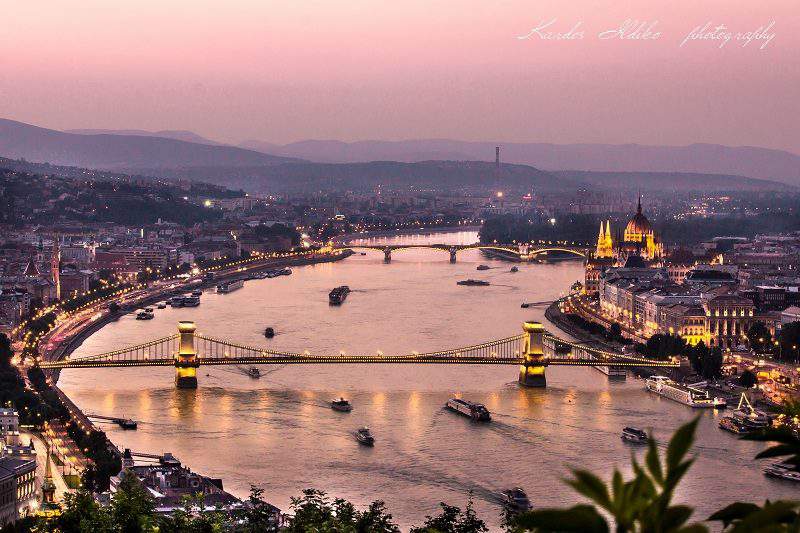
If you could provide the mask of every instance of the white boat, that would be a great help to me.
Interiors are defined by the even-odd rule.
[[[217,285],[216,289],[218,293],[228,293],[243,287],[245,282],[242,280],[235,280],[233,281],[221,283]]]
[[[485,422],[491,421],[491,415],[484,405],[456,398],[451,398],[446,403],[447,408],[470,418],[474,421]]]
[[[726,406],[726,401],[722,398],[710,397],[707,391],[693,387],[680,385],[665,376],[652,376],[646,380],[646,388],[650,391],[675,401],[694,408],[720,408]]]
[[[771,421],[770,417],[764,412],[753,408],[748,399],[745,393],[742,393],[736,409],[732,414],[732,418],[737,422],[746,427],[754,430],[764,428],[770,425]]]
[[[796,482],[800,482],[800,473],[795,466],[784,462],[774,463],[764,468],[764,474],[770,477]]]
[[[200,298],[196,296],[185,296],[187,297],[183,297],[183,302],[182,302],[184,307],[196,307],[200,305]]]

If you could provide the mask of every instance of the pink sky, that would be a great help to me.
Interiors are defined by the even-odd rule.
[[[800,152],[800,11],[796,0],[410,0],[385,2],[353,0],[151,1],[66,0],[55,2],[4,2],[4,23],[0,38],[0,116],[58,129],[95,128],[186,129],[230,143],[252,138],[281,143],[310,138],[353,140],[445,137],[458,139],[571,143],[580,142],[674,144],[698,142],[762,146]],[[692,28],[709,21],[726,24],[733,33],[751,31],[773,20],[775,37],[763,51],[757,41],[743,48],[733,40],[721,49],[709,41],[678,45]],[[624,19],[656,21],[662,38],[647,42],[599,41],[595,34],[619,26]],[[560,32],[583,20],[585,40],[567,41],[520,40],[516,38],[551,17]]]

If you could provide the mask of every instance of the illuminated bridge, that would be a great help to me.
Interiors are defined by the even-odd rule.
[[[449,253],[451,264],[456,262],[458,252],[468,250],[483,250],[500,252],[523,261],[539,255],[544,255],[554,252],[571,254],[586,258],[591,246],[573,242],[544,242],[546,243],[511,245],[494,244],[484,245],[480,243],[465,245],[431,244],[403,244],[381,245],[341,245],[338,249],[363,250],[371,250],[383,252],[385,262],[390,262],[393,252],[405,250],[424,249],[431,249]]]
[[[113,367],[174,366],[176,374],[175,382],[178,388],[197,388],[197,368],[202,365],[308,364],[333,364],[350,363],[379,364],[497,364],[518,365],[520,369],[519,381],[523,386],[546,387],[545,368],[550,365],[630,367],[635,366],[658,367],[677,367],[676,361],[659,361],[592,348],[560,339],[545,331],[543,324],[536,322],[524,322],[522,334],[469,346],[424,353],[413,352],[405,355],[385,355],[381,353],[366,355],[349,355],[345,353],[316,355],[310,353],[287,352],[243,345],[198,334],[194,322],[184,321],[178,323],[178,334],[96,355],[52,361],[38,361],[39,367],[46,370]]]

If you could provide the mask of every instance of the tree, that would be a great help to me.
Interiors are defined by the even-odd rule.
[[[121,481],[112,498],[110,508],[114,523],[121,533],[138,533],[151,529],[155,523],[155,504],[153,499],[137,478],[131,472],[125,471],[121,475]]]
[[[258,487],[251,485],[250,494],[245,508],[241,511],[240,518],[245,525],[243,531],[247,533],[256,533],[277,531],[277,525],[275,522],[275,515],[276,509],[263,499],[264,490]]]
[[[779,338],[780,347],[779,356],[784,360],[797,362],[800,357],[800,322],[795,321],[782,325],[781,332]]]
[[[11,345],[11,341],[5,333],[0,333],[0,367],[9,367],[11,359],[13,355],[13,351]]]
[[[772,348],[772,339],[770,331],[763,322],[757,321],[752,324],[748,330],[746,335],[750,346],[756,353],[764,353]]]
[[[745,370],[739,378],[739,382],[740,386],[747,388],[752,388],[757,382],[757,377],[753,372],[749,370]]]
[[[705,356],[701,362],[701,374],[703,378],[707,380],[712,379],[719,379],[722,375],[723,356],[720,347],[713,347]]]
[[[608,332],[609,337],[612,341],[618,339],[622,337],[622,331],[621,326],[618,322],[613,322],[610,326]]]
[[[567,482],[577,492],[590,500],[593,505],[579,505],[566,509],[547,509],[531,511],[521,514],[512,521],[512,526],[521,530],[608,533],[611,529],[610,523],[598,508],[613,519],[618,533],[630,532],[691,533],[708,531],[700,524],[686,525],[693,512],[693,508],[683,505],[672,505],[672,498],[678,484],[695,460],[686,456],[693,442],[699,418],[678,428],[669,442],[664,460],[659,455],[655,439],[650,439],[645,457],[644,468],[632,457],[633,478],[625,482],[621,472],[615,468],[609,485],[593,473],[583,470],[573,470],[573,478]]]
[[[698,374],[702,374],[703,360],[709,355],[709,349],[702,340],[696,345],[687,347],[685,353],[693,370]]]
[[[65,494],[61,514],[53,519],[48,525],[49,530],[64,533],[82,533],[88,531],[96,533],[110,533],[115,530],[113,519],[109,512],[95,501],[91,492],[84,490],[80,490],[74,493]]]
[[[373,502],[367,511],[363,512],[358,511],[353,504],[343,499],[335,499],[331,501],[324,491],[313,489],[305,489],[302,497],[292,499],[290,503],[295,515],[286,531],[294,533],[305,533],[309,531],[355,533],[399,533],[399,528],[391,521],[392,517],[386,512],[384,503],[380,501]]]
[[[666,360],[673,356],[681,355],[686,349],[687,342],[679,336],[666,334],[655,334],[649,338],[645,344],[638,349],[648,357],[662,360]]]
[[[463,512],[459,507],[448,505],[441,501],[440,505],[442,510],[440,514],[434,517],[426,516],[426,520],[423,526],[411,528],[410,533],[480,533],[489,531],[484,521],[478,518],[473,507],[473,501],[471,493],[466,507]]]
[[[158,532],[169,533],[213,533],[225,531],[226,521],[226,515],[221,509],[207,510],[202,492],[194,495],[184,495],[181,500],[182,508],[175,510],[170,517],[161,518],[158,527]]]

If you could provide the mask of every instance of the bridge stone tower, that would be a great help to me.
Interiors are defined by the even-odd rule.
[[[524,363],[520,366],[519,382],[521,385],[529,387],[546,387],[545,366],[543,347],[544,326],[538,322],[530,322],[526,321],[523,325],[523,329],[525,333],[524,342]]]
[[[388,247],[384,249],[384,262],[386,263],[390,263],[391,261],[392,253],[392,249]]]
[[[180,321],[178,325],[178,329],[180,337],[179,350],[175,357],[175,366],[176,374],[175,379],[176,387],[180,389],[196,389],[198,385],[196,374],[199,363],[197,359],[195,347],[195,335],[196,327],[194,322],[190,321]]]
[[[456,263],[457,259],[457,248],[453,247],[449,248],[450,259],[450,263]]]

